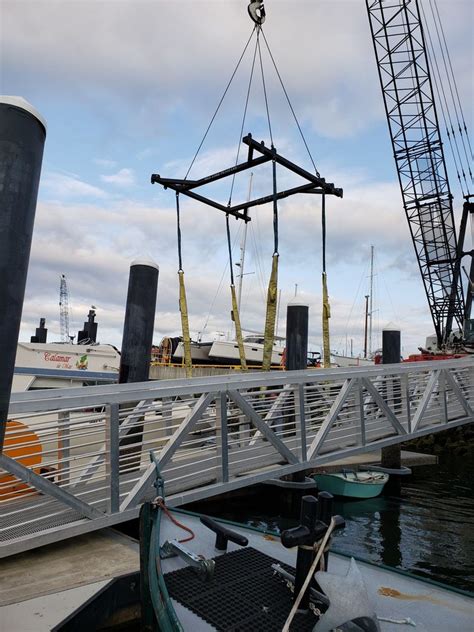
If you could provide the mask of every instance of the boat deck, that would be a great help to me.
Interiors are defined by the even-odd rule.
[[[94,594],[103,588],[113,576],[136,571],[138,567],[138,545],[129,538],[108,530],[103,532],[48,546],[31,553],[21,554],[1,562],[0,615],[5,630],[18,630],[22,632],[50,630]],[[357,562],[365,581],[371,603],[379,617],[397,620],[411,618],[420,632],[440,632],[455,628],[460,632],[470,630],[474,619],[474,600],[467,596],[404,574],[362,562]],[[249,546],[287,565],[294,566],[297,551],[284,549],[277,537],[241,527],[231,527],[249,539]],[[196,539],[185,545],[191,550],[208,558],[216,556],[213,533],[203,526],[195,516],[180,512],[179,519],[194,530]],[[176,609],[186,630],[211,630],[216,629],[177,602]],[[330,554],[329,572],[346,575],[349,565],[349,558],[334,554]],[[162,527],[162,539],[180,538],[183,532],[165,518]],[[163,569],[168,573],[182,568],[186,565],[178,557],[163,561]],[[399,632],[410,627],[383,621],[380,628],[385,632]],[[240,550],[236,545],[229,543],[228,551]]]

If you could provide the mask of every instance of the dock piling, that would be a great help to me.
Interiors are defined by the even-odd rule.
[[[382,336],[382,364],[391,364],[400,363],[401,353],[401,333],[398,327],[390,323],[383,329]],[[388,468],[401,469],[401,448],[400,443],[382,448],[381,466]],[[396,385],[391,384],[394,391]]]
[[[0,340],[0,453],[2,452],[10,400],[14,368],[27,276],[43,153],[46,136],[46,123],[40,114],[23,98],[14,96],[1,96],[0,101],[0,321],[2,329]]]

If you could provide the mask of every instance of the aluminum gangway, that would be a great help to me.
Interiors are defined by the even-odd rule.
[[[347,369],[316,369],[300,371],[238,374],[200,378],[24,392],[12,396],[4,451],[0,459],[0,557],[136,518],[142,501],[154,496],[155,467],[150,461],[150,451],[154,452],[166,482],[167,503],[175,506],[318,466],[338,459],[473,422],[474,361],[469,358],[432,362],[399,364]]]

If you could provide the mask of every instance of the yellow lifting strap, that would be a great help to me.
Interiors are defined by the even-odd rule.
[[[272,268],[269,283],[267,296],[266,317],[264,335],[264,348],[263,355],[262,370],[269,371],[271,367],[275,328],[277,305],[278,273],[278,265],[279,255],[274,252],[272,259]]]
[[[241,326],[240,320],[240,316],[237,301],[235,287],[232,283],[231,287],[232,307],[232,319],[235,325],[235,331],[236,339],[238,344],[241,367],[241,371],[247,371],[247,366]]]
[[[189,321],[187,304],[184,280],[184,271],[180,270],[178,273],[179,279],[179,307],[181,315],[181,319],[183,339],[184,359],[184,363],[186,371],[186,377],[192,377],[191,340],[189,330]]]
[[[326,272],[322,272],[322,285],[323,299],[322,320],[323,344],[323,364],[324,368],[330,368],[330,337],[329,328],[330,308],[327,287],[327,277]]]

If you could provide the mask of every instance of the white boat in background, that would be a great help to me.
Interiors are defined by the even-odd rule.
[[[12,388],[12,392],[20,392],[48,388],[60,388],[116,382],[118,378],[120,363],[120,353],[114,346],[95,344],[86,345],[65,343],[24,343],[18,342]]]
[[[193,364],[206,364],[210,363],[209,353],[213,343],[211,342],[205,342],[191,341],[191,356]],[[176,348],[172,354],[173,361],[180,363],[184,362],[184,346],[182,340],[177,344]]]
[[[218,340],[213,342],[209,354],[209,359],[214,361],[217,364],[240,364],[240,358],[238,345],[237,341],[228,341]],[[263,360],[264,339],[263,335],[247,335],[243,340],[246,360],[248,365],[261,365]],[[283,361],[284,348],[277,348],[274,345],[271,361],[272,365],[281,365]]]
[[[374,365],[374,361],[372,358],[356,357],[339,354],[331,352],[331,366],[335,366],[337,367],[344,368],[364,366],[369,366]]]

